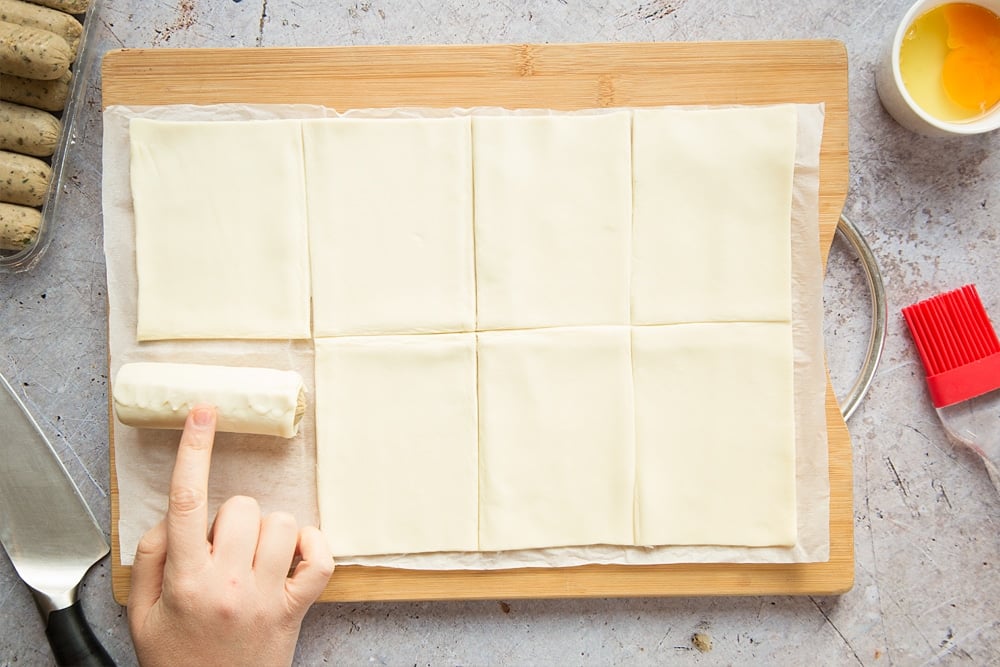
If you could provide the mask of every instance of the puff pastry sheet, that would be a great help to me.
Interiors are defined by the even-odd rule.
[[[163,358],[186,345],[200,364],[227,355],[237,336],[253,351],[274,337],[280,357],[315,370],[315,433],[318,504],[324,529],[339,556],[355,562],[437,569],[601,562],[788,561],[822,558],[814,533],[825,526],[825,510],[809,521],[807,552],[798,552],[805,512],[799,498],[803,478],[827,470],[815,453],[800,467],[796,447],[823,452],[823,441],[796,432],[799,407],[799,367],[822,362],[814,314],[809,288],[795,296],[797,273],[820,262],[814,254],[796,264],[791,253],[815,253],[815,175],[823,110],[782,105],[732,109],[649,109],[569,113],[480,110],[370,112],[304,121],[290,108],[284,121],[131,121],[130,133],[109,135],[130,137],[139,307],[126,359]],[[207,200],[234,205],[222,227],[242,244],[236,253],[219,253],[225,238],[209,238],[210,252],[176,240],[218,221],[188,213]],[[173,174],[155,187],[174,194],[179,172],[190,189],[164,214],[150,214],[152,179],[160,168]],[[128,315],[115,291],[112,368],[120,366]],[[149,132],[175,146],[160,157],[174,163],[142,166]],[[192,260],[187,276],[165,259],[183,252]],[[808,166],[798,204],[792,196],[801,163]],[[803,114],[814,120],[807,149],[801,143]],[[243,163],[274,165],[254,175]],[[245,240],[266,235],[266,250]],[[143,266],[172,280],[150,280]],[[823,398],[810,376],[810,398]],[[206,274],[219,279],[202,294]],[[114,197],[112,222],[124,208]]]

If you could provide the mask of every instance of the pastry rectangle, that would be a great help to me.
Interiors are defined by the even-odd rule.
[[[315,344],[318,493],[322,526],[335,555],[356,555],[477,550],[477,414],[475,334],[445,334],[428,336],[392,336],[316,339]]]
[[[790,244],[792,184],[795,160],[797,115],[793,104],[767,107],[710,109],[638,109],[634,111],[633,150],[634,226],[631,296],[632,324],[664,324],[719,321],[788,321],[791,317],[791,267]]]
[[[134,119],[130,122],[131,182],[134,209],[137,276],[137,336],[139,340],[211,338],[291,339],[310,337],[309,282],[305,190],[300,123],[294,120],[251,121],[181,122]]]
[[[636,544],[644,545],[793,546],[796,540],[794,412],[791,323],[711,323],[633,328],[637,476],[636,485]]]
[[[475,327],[475,295],[472,216],[472,179],[470,122],[468,118],[377,119],[338,118],[303,121],[313,282],[313,311],[316,336],[474,331]]]
[[[616,325],[628,323],[628,267],[631,229],[630,134],[631,121],[629,112],[590,115],[480,116],[473,117],[473,144],[478,311],[479,330],[581,325]]]
[[[479,432],[480,460],[480,547],[483,551],[597,544],[631,544],[633,540],[632,512],[634,481],[633,412],[628,327],[583,327],[579,328],[478,333],[480,427]]]

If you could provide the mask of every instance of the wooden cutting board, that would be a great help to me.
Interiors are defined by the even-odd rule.
[[[410,106],[441,107],[499,106],[562,109],[679,104],[825,103],[826,115],[821,154],[820,185],[821,246],[824,264],[846,195],[848,178],[848,98],[847,57],[843,44],[833,41],[789,41],[781,42],[355,47],[307,48],[122,50],[109,53],[103,63],[103,106],[235,103],[299,103],[323,105],[337,109]],[[538,568],[498,571],[415,571],[354,566],[338,568],[320,599],[330,601],[697,595],[838,594],[850,589],[854,575],[851,442],[834,395],[828,383],[826,407],[829,440],[831,557],[828,562],[797,564],[689,564],[646,566],[595,565],[566,568]],[[118,536],[119,501],[113,442],[110,447],[114,597],[123,605],[128,596],[130,569],[121,565]]]

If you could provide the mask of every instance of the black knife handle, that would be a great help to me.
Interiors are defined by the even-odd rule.
[[[86,667],[115,667],[115,664],[96,637],[85,619],[80,601],[76,601],[70,607],[49,612],[46,628],[46,635],[57,664],[61,666]]]

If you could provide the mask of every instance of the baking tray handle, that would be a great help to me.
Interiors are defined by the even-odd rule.
[[[845,216],[841,214],[836,230],[849,244],[858,256],[870,292],[871,318],[871,328],[865,358],[859,373],[847,394],[840,402],[842,414],[846,422],[854,414],[870,388],[882,356],[887,332],[887,307],[884,283],[880,270],[870,247],[857,227]]]

